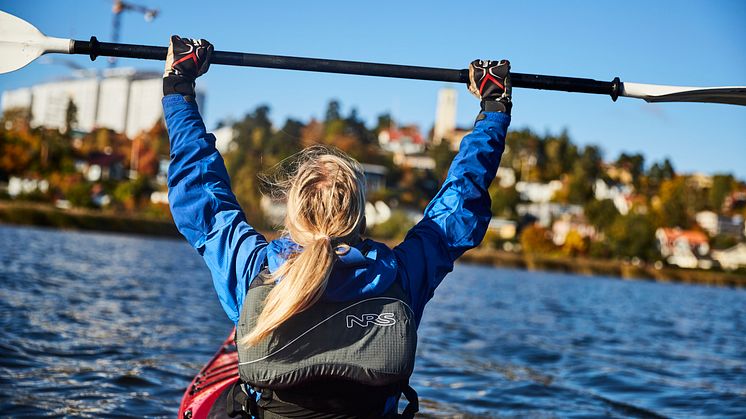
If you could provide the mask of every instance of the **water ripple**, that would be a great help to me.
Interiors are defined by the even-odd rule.
[[[745,417],[746,395],[746,297],[745,291],[684,285],[624,281],[459,265],[443,284],[426,310],[420,330],[417,365],[411,384],[420,392],[423,417],[493,418],[688,417]],[[0,412],[11,417],[174,417],[184,388],[232,327],[216,300],[208,273],[198,255],[182,241],[0,226]]]

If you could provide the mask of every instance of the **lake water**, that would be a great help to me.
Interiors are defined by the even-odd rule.
[[[431,417],[746,417],[746,291],[646,282],[458,265],[426,308],[419,341],[417,366],[411,384],[420,392],[422,412]],[[0,226],[0,416],[25,417],[56,416],[83,417],[174,417],[185,386],[217,348],[232,326],[218,305],[207,270],[196,253],[184,241]]]

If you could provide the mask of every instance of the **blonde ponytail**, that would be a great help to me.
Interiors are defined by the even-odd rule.
[[[314,147],[303,152],[297,159],[301,160],[295,175],[290,180],[286,194],[287,202],[287,214],[285,220],[286,233],[293,241],[301,246],[302,250],[290,256],[282,266],[272,274],[274,279],[279,281],[268,295],[263,309],[257,320],[256,327],[247,335],[243,337],[240,343],[247,346],[253,346],[265,338],[293,315],[310,307],[321,297],[326,287],[336,256],[336,244],[341,243],[340,249],[344,249],[346,242],[357,236],[364,222],[365,194],[364,174],[358,163],[340,152],[321,147]]]

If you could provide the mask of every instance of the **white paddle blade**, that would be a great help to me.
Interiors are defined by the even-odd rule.
[[[671,86],[633,83],[627,83],[623,83],[621,96],[637,98],[643,99],[648,102],[699,102],[744,105],[746,106],[746,86],[735,86],[704,88],[700,87]]]
[[[0,11],[0,58],[0,74],[6,73],[20,69],[30,63],[43,54],[52,52],[65,53],[70,53],[71,41],[66,39],[47,37],[29,23],[4,11]]]

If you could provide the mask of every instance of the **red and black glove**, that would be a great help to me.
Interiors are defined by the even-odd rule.
[[[512,89],[510,79],[510,62],[507,60],[493,61],[489,60],[474,60],[469,67],[469,89],[475,96],[481,100],[481,106],[483,111],[492,112],[503,112],[509,115],[512,108],[512,98],[511,100]]]
[[[208,71],[210,63],[211,56],[214,49],[213,45],[204,39],[196,40],[185,38],[173,35],[170,40],[164,75],[163,90],[164,95],[175,94],[180,94],[184,96],[195,96],[195,79]]]

